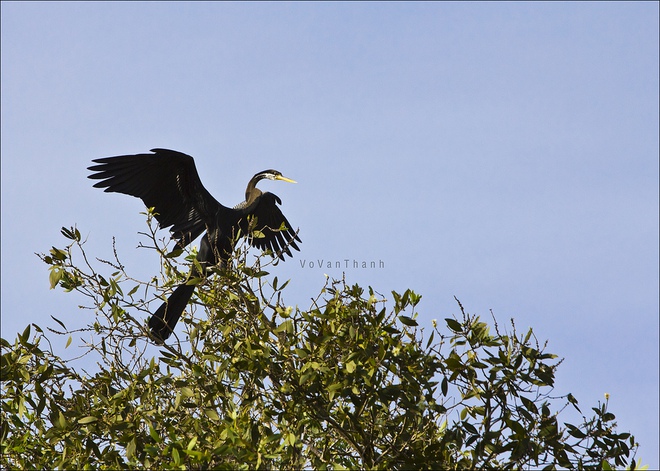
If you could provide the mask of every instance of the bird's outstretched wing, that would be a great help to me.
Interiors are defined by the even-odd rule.
[[[290,248],[300,251],[296,243],[301,241],[297,234],[291,227],[287,219],[282,213],[277,205],[282,203],[280,198],[269,192],[265,192],[260,196],[259,200],[254,208],[251,212],[251,215],[256,218],[256,222],[251,229],[260,231],[264,237],[249,236],[248,239],[251,245],[256,247],[261,250],[269,249],[278,257],[284,261],[284,254],[293,257]],[[248,226],[245,220],[241,220],[241,230],[244,234],[249,232]]]
[[[155,208],[155,217],[162,228],[170,227],[170,231],[181,247],[186,246],[206,230],[207,226],[213,224],[218,213],[231,210],[220,204],[202,185],[192,157],[186,154],[172,150],[156,148],[151,150],[152,154],[140,154],[101,158],[92,161],[98,164],[87,168],[94,172],[88,178],[101,180],[94,187],[105,188],[104,192],[117,192],[141,198],[146,206]]]

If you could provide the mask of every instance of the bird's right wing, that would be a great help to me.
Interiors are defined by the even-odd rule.
[[[87,168],[94,172],[88,178],[101,180],[93,187],[104,188],[106,192],[117,192],[141,198],[146,206],[154,208],[156,218],[162,228],[170,227],[170,231],[181,247],[186,246],[213,224],[219,212],[232,211],[220,204],[203,186],[191,156],[175,151],[157,148],[151,150],[152,154],[140,154],[101,158],[92,161],[98,164]]]
[[[296,242],[301,242],[297,232],[293,230],[289,222],[278,207],[281,202],[280,198],[272,193],[266,192],[260,196],[256,205],[250,214],[256,218],[256,223],[252,228],[261,232],[261,237],[248,236],[248,240],[251,245],[263,250],[271,250],[274,256],[277,256],[280,260],[285,260],[285,254],[292,258],[292,253],[290,249],[300,250]],[[249,221],[245,218],[241,220],[241,230],[246,234],[250,232]]]

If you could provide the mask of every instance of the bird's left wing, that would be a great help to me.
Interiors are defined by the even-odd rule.
[[[262,250],[270,249],[274,254],[282,260],[284,260],[284,254],[293,257],[290,248],[300,251],[296,242],[301,242],[301,240],[279,208],[277,204],[282,204],[280,198],[270,192],[266,192],[261,195],[257,204],[254,208],[251,213],[256,219],[256,224],[251,228],[261,232],[264,237],[257,237],[252,235],[248,236],[250,244]],[[241,229],[244,233],[248,232],[248,227],[245,221],[241,221]]]
[[[186,154],[172,150],[156,148],[151,150],[152,154],[125,155],[92,160],[98,164],[87,168],[94,172],[88,178],[101,180],[93,187],[104,188],[106,192],[117,192],[141,198],[146,206],[155,208],[156,218],[162,228],[170,227],[172,235],[182,247],[187,245],[203,232],[215,219],[218,213],[223,211],[232,212],[229,208],[224,207],[204,188],[198,174],[193,158]]]

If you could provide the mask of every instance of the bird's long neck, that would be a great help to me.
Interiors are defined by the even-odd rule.
[[[259,174],[253,177],[249,182],[245,194],[245,206],[251,205],[262,193],[256,186],[259,181],[265,177]]]

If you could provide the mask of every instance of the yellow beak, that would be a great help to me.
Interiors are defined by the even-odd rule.
[[[297,183],[297,182],[293,180],[283,176],[280,175],[275,177],[276,180],[279,180],[291,183]]]

